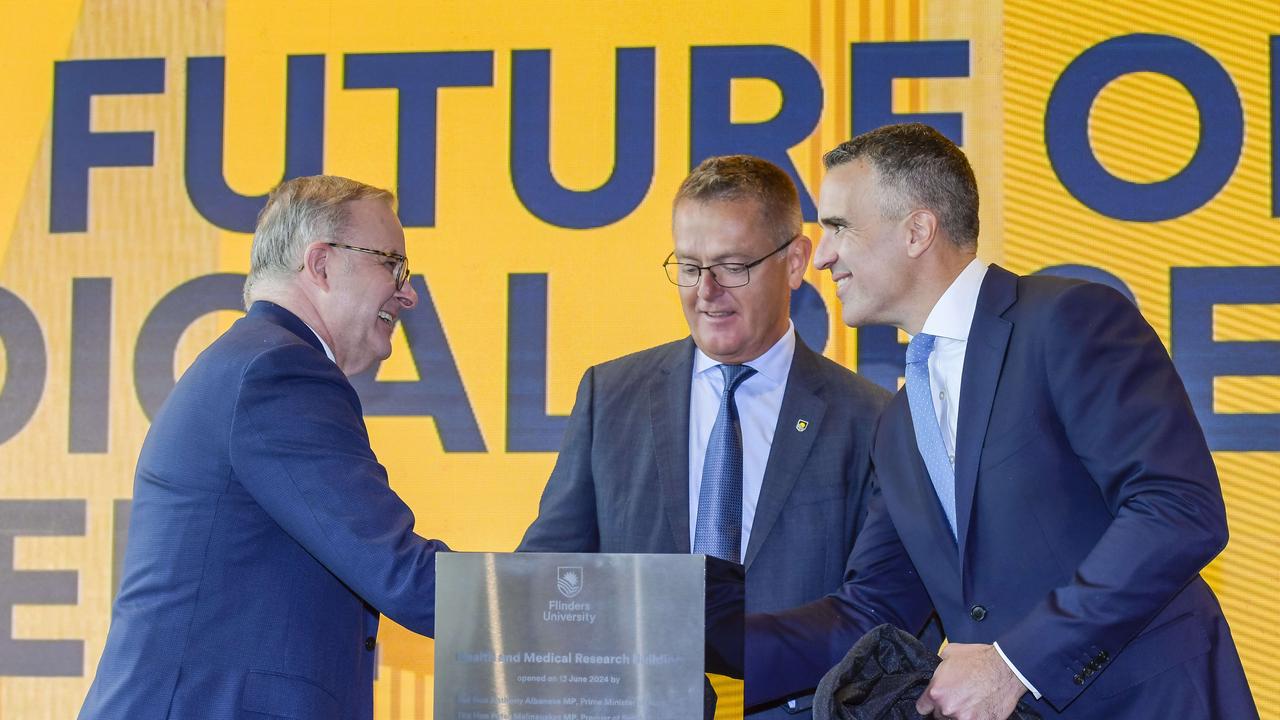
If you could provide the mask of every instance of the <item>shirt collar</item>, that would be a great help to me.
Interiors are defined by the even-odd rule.
[[[743,364],[755,369],[758,375],[765,377],[772,383],[783,383],[788,376],[796,345],[794,325],[789,319],[787,332],[768,350],[758,357]],[[695,346],[694,365],[693,371],[696,376],[720,365],[721,363],[709,357],[699,348]]]
[[[322,337],[308,323],[307,327],[315,336],[320,343],[327,357],[336,364],[336,358],[328,345]]]
[[[938,300],[923,325],[922,332],[938,337],[962,341],[967,341],[982,283],[989,265],[975,257],[962,271]]]

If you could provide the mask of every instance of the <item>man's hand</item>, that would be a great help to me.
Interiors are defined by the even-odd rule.
[[[922,716],[954,720],[1007,720],[1015,708],[1019,699],[1027,690],[991,644],[948,644],[941,653],[942,662],[937,668],[929,685],[917,702],[916,709]]]

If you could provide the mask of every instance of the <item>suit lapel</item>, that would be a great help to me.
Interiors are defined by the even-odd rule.
[[[964,558],[970,526],[980,457],[1013,324],[1001,316],[1016,300],[1016,276],[996,265],[991,265],[982,284],[966,348],[957,423],[956,460],[955,469],[956,505],[960,558]]]
[[[651,430],[654,440],[654,461],[659,479],[661,501],[673,535],[674,546],[679,553],[690,553],[688,443],[690,394],[694,344],[690,338],[674,345],[672,353],[662,363],[650,384],[649,395]]]
[[[817,435],[825,430],[820,426],[828,404],[818,396],[822,386],[815,354],[797,336],[795,349],[762,483],[743,566],[749,568],[779,516],[805,464]],[[801,419],[807,422],[804,430],[798,429],[797,424]],[[835,428],[832,432],[845,432],[847,429]]]

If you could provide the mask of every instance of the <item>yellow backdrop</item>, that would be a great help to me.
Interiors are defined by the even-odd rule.
[[[1275,117],[1280,106],[1280,7],[1272,0],[1078,0],[1059,9],[1033,0],[812,0],[808,2],[455,2],[70,0],[46,3],[0,0],[0,224],[0,527],[0,601],[0,692],[0,718],[74,718],[102,651],[135,459],[148,425],[148,404],[237,313],[209,293],[169,296],[192,280],[247,270],[246,207],[283,177],[287,134],[298,147],[289,167],[345,175],[400,191],[413,273],[429,292],[443,341],[414,351],[402,331],[375,380],[444,392],[446,415],[373,404],[368,421],[376,451],[426,533],[463,550],[511,550],[530,521],[555,456],[548,444],[586,366],[685,334],[675,293],[658,266],[669,250],[669,197],[700,153],[773,149],[815,193],[824,152],[858,129],[925,112],[964,145],[976,167],[983,196],[981,254],[1019,273],[1051,268],[1124,284],[1170,348],[1195,397],[1221,472],[1233,540],[1205,574],[1222,599],[1263,717],[1280,717],[1280,661],[1272,637],[1280,617],[1280,490],[1280,236]],[[433,645],[387,622],[379,639],[378,718],[430,718]],[[874,375],[872,338],[839,325],[834,289],[825,274],[808,276],[829,310],[827,356]],[[539,388],[545,377],[545,406],[511,414],[512,397]],[[423,349],[433,349],[433,376],[422,377]]]

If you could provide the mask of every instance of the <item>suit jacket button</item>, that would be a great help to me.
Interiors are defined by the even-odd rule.
[[[969,614],[972,620],[979,622],[983,621],[987,615],[987,611],[982,605],[974,605],[970,610]]]
[[[1074,683],[1078,685],[1084,685],[1084,678],[1081,674],[1076,674],[1073,678]]]
[[[374,637],[368,637],[364,642],[364,646],[367,651],[372,651],[375,649],[376,641]]]

